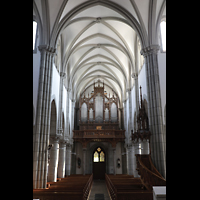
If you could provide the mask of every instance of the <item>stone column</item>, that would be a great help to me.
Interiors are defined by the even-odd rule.
[[[72,146],[68,143],[67,142],[66,149],[66,176],[69,176],[71,171],[71,150]]]
[[[131,138],[131,130],[133,129],[132,124],[133,124],[132,117],[132,101],[131,88],[130,88],[126,90],[128,91],[129,104],[129,117],[128,132],[127,134],[128,138],[128,144],[130,144],[132,139]]]
[[[125,146],[128,142],[128,133],[127,120],[127,112],[126,105],[127,101],[125,101],[127,100],[123,101],[124,105],[124,129],[126,130],[125,133]]]
[[[124,125],[123,121],[124,123],[123,111],[123,107],[118,109],[120,110],[121,121],[121,129],[124,130]]]
[[[132,78],[134,78],[135,86],[135,95],[136,109],[136,116],[138,116],[139,104],[139,99],[138,84],[138,76],[135,72],[135,74],[132,74]],[[136,131],[137,129],[137,122],[136,124]]]
[[[58,117],[58,121],[57,128],[58,126],[57,130],[58,134],[63,134],[64,136],[63,132],[64,134],[64,130],[62,128],[62,110],[63,94],[63,83],[66,76],[66,73],[60,72],[60,79],[59,94],[59,104]]]
[[[58,170],[58,177],[60,178],[64,178],[65,174],[65,169],[66,153],[66,141],[62,140],[61,140],[59,144],[59,155]]]
[[[128,162],[127,160],[128,170],[128,174],[130,175],[134,175],[134,177],[139,177],[138,172],[136,169],[137,167],[136,158],[135,154],[138,152],[136,151],[138,148],[138,143],[133,143],[129,145],[127,145],[127,156]]]
[[[86,150],[88,149],[84,148],[82,149],[83,151],[83,166],[82,164],[83,168],[83,175],[85,175],[86,169]]]
[[[57,170],[58,160],[58,156],[59,138],[57,137],[51,137],[51,140],[53,145],[50,151],[50,159],[48,173],[48,182],[57,182]]]
[[[33,188],[46,188],[47,176],[47,171],[48,155],[47,150],[49,143],[50,118],[51,102],[51,92],[52,80],[53,60],[56,48],[51,48],[47,45],[41,45],[38,47],[41,53],[40,64],[39,85],[38,88],[37,107],[36,118],[33,141]]]
[[[148,109],[149,127],[149,128],[152,134],[150,139],[151,141],[151,154],[153,162],[155,166],[161,174],[165,177],[166,173],[166,162],[164,146],[163,135],[163,125],[162,112],[161,99],[160,86],[159,73],[158,62],[157,53],[159,49],[159,45],[152,45],[150,46],[142,49],[141,52],[145,59],[147,82]]]
[[[70,137],[71,139],[73,137],[74,123],[74,115],[75,105],[75,101],[77,100],[73,99],[70,101],[72,101],[71,108],[71,128],[70,132],[71,130]]]
[[[116,175],[116,148],[112,148],[113,152],[113,174]]]
[[[134,143],[134,140],[132,144],[133,148],[133,173],[134,177],[139,177],[138,171],[136,170],[137,166],[136,158],[135,154],[138,154],[138,143]]]
[[[69,133],[70,135],[69,130],[69,100],[71,89],[69,88],[67,88],[67,95],[66,110],[66,131],[64,135],[64,136],[65,141],[68,137],[69,139]]]
[[[128,145],[127,148],[127,157],[128,171],[128,175],[133,175],[133,162],[134,156],[133,158],[134,154],[134,150],[132,145]]]

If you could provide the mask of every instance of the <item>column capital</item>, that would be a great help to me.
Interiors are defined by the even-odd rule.
[[[59,139],[61,139],[57,136],[50,136],[51,139],[55,142],[59,142]]]
[[[60,72],[60,77],[65,78],[66,77],[66,73],[62,72]]]
[[[72,145],[71,144],[67,142],[66,145],[66,146],[68,149],[72,147]]]
[[[51,47],[48,45],[39,45],[38,48],[40,52],[45,51],[46,51],[54,55],[55,55],[56,52],[56,48]]]
[[[123,102],[125,105],[127,102],[128,98],[126,99],[124,99]]]
[[[71,88],[67,88],[67,92],[71,92]]]
[[[138,79],[138,74],[136,73],[132,73],[131,77],[135,79]]]
[[[131,88],[127,88],[126,90],[129,94],[131,92]]]
[[[158,45],[152,45],[144,48],[140,51],[141,55],[143,55],[145,57],[148,55],[153,54],[157,54],[157,53],[160,48],[160,46]]]
[[[71,100],[74,104],[76,101],[76,99],[71,99]]]
[[[60,139],[59,142],[60,145],[65,146],[66,146],[67,142],[66,140],[62,139]]]

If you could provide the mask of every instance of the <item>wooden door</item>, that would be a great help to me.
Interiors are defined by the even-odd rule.
[[[105,151],[100,147],[97,147],[93,153],[93,178],[96,179],[105,179],[106,165],[105,155]]]
[[[106,163],[104,162],[93,162],[93,178],[96,179],[102,179],[100,180],[105,179],[106,165]]]

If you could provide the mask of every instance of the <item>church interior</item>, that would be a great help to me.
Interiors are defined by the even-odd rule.
[[[166,191],[166,0],[34,0],[33,5],[33,199],[48,200],[58,199],[89,200],[106,199],[116,200],[165,199]]]

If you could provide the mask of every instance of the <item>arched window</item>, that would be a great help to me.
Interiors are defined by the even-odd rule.
[[[105,162],[105,154],[103,150],[101,149],[103,148],[97,147],[93,154],[93,162]]]
[[[164,20],[161,20],[160,27],[161,38],[161,42],[162,52],[166,52],[166,19],[162,19]]]
[[[33,22],[33,51],[35,54],[36,50],[37,36],[37,23],[34,19]]]

